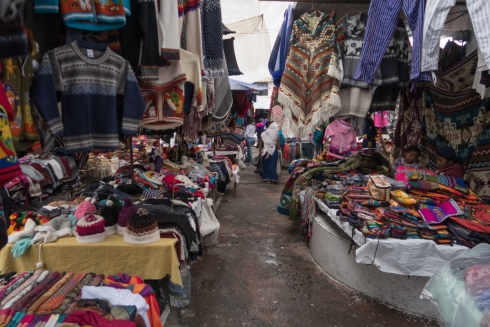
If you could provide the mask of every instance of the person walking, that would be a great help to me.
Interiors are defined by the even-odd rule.
[[[261,135],[261,140],[259,148],[259,152],[262,157],[262,164],[263,170],[261,175],[262,181],[272,183],[278,183],[278,179],[277,166],[279,157],[278,154],[278,150],[280,146],[279,141],[279,127],[277,123],[270,121],[267,123],[266,130]]]
[[[264,122],[262,118],[261,117],[256,125],[256,129],[258,140],[257,148],[258,147],[259,147],[260,142],[261,138],[261,134],[264,132],[266,127]]]
[[[248,162],[246,163],[252,164],[253,160],[252,153],[252,147],[256,130],[256,126],[255,126],[253,118],[251,116],[247,116],[247,124],[244,136],[246,141],[247,146],[248,158]]]

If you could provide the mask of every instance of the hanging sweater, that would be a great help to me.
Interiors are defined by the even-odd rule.
[[[133,71],[137,72],[137,76],[141,79],[146,80],[151,80],[158,79],[158,74],[160,50],[158,35],[156,5],[155,0],[147,1],[130,0],[132,16],[126,18],[126,24],[123,28],[119,29],[119,33],[121,46],[122,56],[130,62]]]
[[[119,132],[126,134],[135,134],[145,107],[136,78],[128,62],[108,48],[102,45],[79,40],[47,52],[44,56],[43,61],[31,88],[31,98],[52,132],[53,136],[64,135],[65,148],[69,153],[87,151],[93,149],[110,150],[119,149]],[[122,127],[118,126],[117,96],[124,96],[122,112]],[[57,92],[61,94],[61,117],[58,109]]]
[[[35,12],[39,14],[44,13],[56,13],[60,11],[66,26],[76,29],[96,31],[102,31],[116,29],[123,27],[126,23],[126,16],[131,16],[130,5],[130,0],[79,0],[75,1],[53,0],[34,0],[34,6]]]

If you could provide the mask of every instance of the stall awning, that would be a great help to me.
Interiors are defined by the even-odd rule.
[[[271,99],[267,96],[257,96],[257,100],[258,101],[254,102],[254,108],[257,109],[266,110],[270,110],[270,105]]]
[[[229,78],[231,89],[233,91],[256,91],[267,90],[268,88],[267,86],[263,86],[256,84],[248,83],[236,80]]]
[[[231,30],[223,24],[222,23],[223,35],[233,34],[237,32]]]
[[[243,74],[240,70],[237,62],[234,47],[234,38],[229,38],[231,39],[227,39],[223,40],[226,62],[228,69],[228,73],[230,76],[237,75],[241,75]]]

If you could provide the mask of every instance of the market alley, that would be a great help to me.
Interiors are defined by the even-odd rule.
[[[289,221],[287,217],[279,215],[276,210],[278,199],[287,177],[287,171],[282,171],[279,185],[261,183],[258,175],[253,172],[253,166],[241,171],[241,179],[236,198],[233,198],[233,189],[229,187],[219,206],[217,213],[221,224],[219,245],[205,248],[203,257],[192,265],[192,301],[188,307],[172,310],[165,325],[175,327],[214,326],[303,326],[320,327],[377,326],[437,326],[434,322],[395,310],[351,290],[327,276],[313,261],[306,242],[299,229],[299,223]]]

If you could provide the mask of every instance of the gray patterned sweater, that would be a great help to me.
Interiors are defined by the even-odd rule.
[[[41,65],[31,87],[31,98],[54,136],[63,134],[66,149],[69,153],[86,151],[93,149],[108,150],[119,149],[119,133],[134,134],[145,109],[145,105],[135,76],[128,62],[104,45],[79,40],[47,52],[44,57]],[[118,105],[124,95],[122,113],[118,113]],[[58,99],[61,99],[61,116],[58,107]],[[122,124],[118,122],[118,116],[122,116]]]

